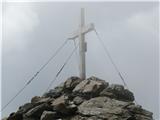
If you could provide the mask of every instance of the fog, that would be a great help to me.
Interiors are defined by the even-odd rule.
[[[140,105],[154,113],[154,117],[158,120],[159,106],[159,97],[158,65],[158,41],[159,43],[158,28],[159,23],[158,16],[159,16],[158,9],[158,3],[154,2],[99,2],[92,3],[54,2],[28,3],[15,3],[9,2],[3,4],[3,30],[2,53],[2,106],[4,106],[24,85],[41,66],[45,63],[61,44],[65,41],[69,34],[78,29],[80,18],[80,8],[84,6],[85,10],[86,24],[93,22],[97,30],[117,66],[123,75],[131,91],[133,91],[136,99]],[[2,112],[2,116],[6,116],[10,113],[18,109],[19,106],[29,101],[33,96],[42,95],[45,91],[47,87],[52,80],[63,63],[74,48],[74,44],[73,41],[68,41],[67,45],[62,50],[56,57],[20,95]],[[87,77],[95,76],[105,80],[111,83],[122,84],[122,82],[115,70],[109,59],[106,59],[105,55],[106,55],[94,32],[90,32],[85,36],[88,48],[86,55],[86,70]],[[69,77],[74,75],[79,76],[77,55],[75,53],[74,55],[62,72],[56,81],[52,86],[52,88],[64,81]],[[78,39],[75,40],[78,44]]]

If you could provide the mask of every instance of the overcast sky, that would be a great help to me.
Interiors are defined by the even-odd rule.
[[[27,81],[47,60],[72,32],[78,28],[80,19],[79,21],[80,8],[84,7],[86,11],[86,24],[93,22],[97,30],[109,51],[112,57],[125,78],[130,90],[134,92],[135,97],[139,104],[145,108],[153,112],[156,119],[158,120],[158,107],[159,102],[158,97],[159,96],[158,89],[159,82],[158,79],[158,18],[158,4],[150,2],[125,2],[79,3],[66,3],[43,2],[39,3],[9,3],[3,4],[3,29],[2,74],[2,106],[4,106],[17,92]],[[2,113],[3,117],[14,111],[21,105],[29,101],[34,95],[42,95],[60,67],[74,48],[73,42],[69,41],[65,47],[60,53],[42,72]],[[86,55],[87,77],[95,76],[105,80],[111,83],[122,84],[122,82],[116,72],[108,58],[106,59],[104,50],[98,41],[94,32],[91,32],[86,35],[86,40],[88,44],[88,50]],[[52,87],[52,88],[65,80],[69,77],[74,75],[78,76],[78,63],[76,55],[75,53],[73,57],[62,73]]]

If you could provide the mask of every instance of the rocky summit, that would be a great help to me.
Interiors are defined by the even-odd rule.
[[[76,77],[70,77],[62,84],[49,91],[43,95],[41,96],[36,96],[32,98],[30,102],[23,105],[19,107],[19,109],[15,112],[10,114],[7,120],[153,120],[152,115],[152,113],[144,109],[139,105],[134,104],[134,96],[132,92],[127,89],[124,88],[124,86],[115,84],[110,84],[104,80],[95,77],[91,77],[85,80],[81,80],[80,78]]]

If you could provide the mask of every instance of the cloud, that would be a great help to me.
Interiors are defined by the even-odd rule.
[[[3,42],[5,44],[3,44],[7,50],[11,50],[17,48],[21,48],[23,47],[27,44],[28,40],[26,39],[16,39],[17,37],[24,38],[26,38],[22,36],[26,36],[29,33],[33,32],[34,28],[38,26],[39,22],[38,14],[36,12],[34,8],[30,6],[25,3],[25,6],[24,4],[20,4],[12,3],[14,4],[9,3],[11,4],[4,4],[3,15],[3,26],[4,36],[5,38]]]
[[[158,33],[158,28],[157,24],[158,22],[156,18],[157,18],[158,12],[158,7],[156,7],[145,11],[142,11],[138,13],[134,14],[127,19],[128,26],[133,29],[140,31],[145,31],[145,32],[154,34],[156,30]]]

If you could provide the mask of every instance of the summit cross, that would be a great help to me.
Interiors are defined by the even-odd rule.
[[[90,25],[85,25],[85,13],[84,8],[81,8],[80,22],[80,26],[79,26],[78,30],[77,30],[71,34],[68,38],[68,39],[72,40],[76,40],[74,39],[79,38],[79,77],[84,80],[85,78],[86,80],[86,63],[85,56],[86,58],[85,54],[87,51],[87,44],[85,40],[85,34],[87,34],[89,32],[94,30],[94,24],[92,23],[88,24]]]

